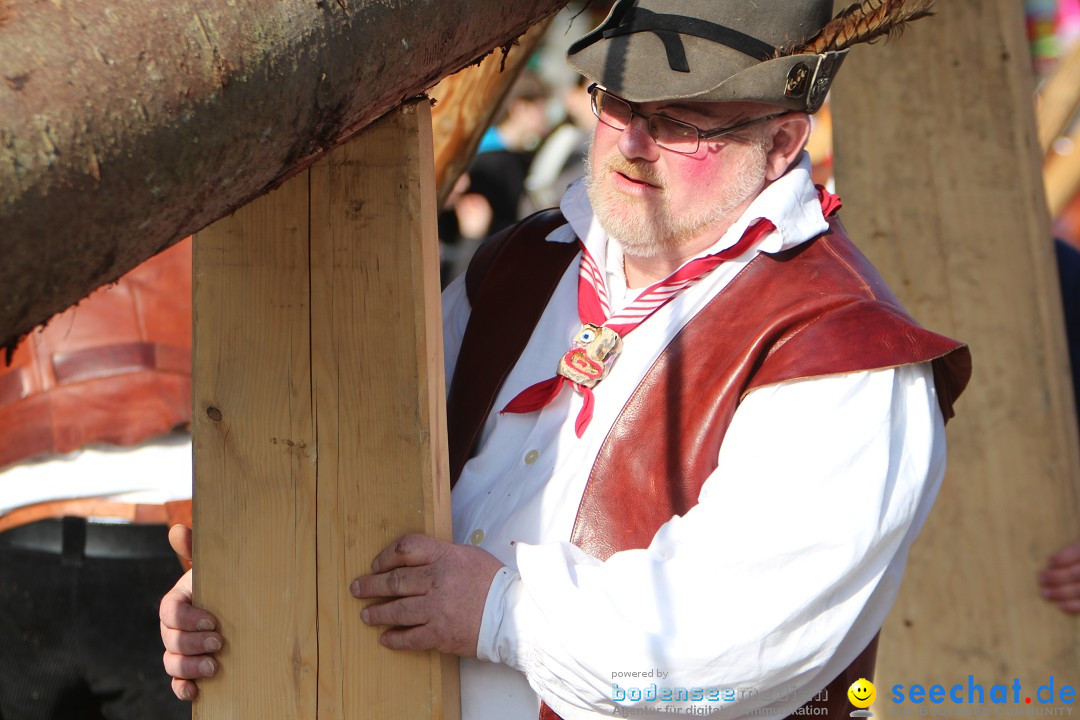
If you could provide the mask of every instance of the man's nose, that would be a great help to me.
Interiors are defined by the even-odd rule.
[[[629,125],[622,131],[618,145],[620,152],[628,159],[641,159],[649,161],[657,160],[660,150],[652,137],[648,120],[634,114]]]

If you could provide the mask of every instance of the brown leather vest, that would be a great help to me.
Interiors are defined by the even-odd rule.
[[[720,446],[738,403],[753,389],[789,380],[932,361],[940,406],[946,420],[970,376],[970,354],[964,345],[921,328],[905,311],[864,256],[853,246],[835,217],[830,219],[830,232],[781,254],[760,254],[676,336],[643,379],[614,424],[595,461],[581,501],[571,540],[601,560],[620,550],[647,547],[662,523],[694,506],[702,484],[715,469]],[[455,482],[469,457],[501,385],[519,357],[563,273],[579,252],[576,244],[546,242],[544,237],[566,220],[556,211],[545,211],[491,239],[479,251],[467,278],[472,310],[448,397],[451,478]],[[859,678],[872,678],[877,646],[877,638],[807,706],[826,707],[829,719],[848,716],[847,688]],[[559,716],[543,704],[540,720],[553,720]]]
[[[9,367],[0,366],[0,468],[34,456],[72,451],[90,443],[130,445],[164,433],[191,420],[191,242],[189,238],[140,265],[117,282],[95,292],[77,306],[53,317],[46,327],[27,336],[16,349]]]

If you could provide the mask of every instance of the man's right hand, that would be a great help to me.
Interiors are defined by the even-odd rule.
[[[199,692],[194,680],[215,675],[219,664],[211,655],[222,647],[222,636],[216,632],[217,622],[213,615],[192,605],[192,571],[188,570],[163,598],[160,605],[160,631],[165,650],[163,658],[165,670],[172,678],[172,688],[177,697],[183,700],[194,700]],[[170,529],[169,538],[171,546],[181,558],[190,561],[192,553],[192,529],[177,524]]]

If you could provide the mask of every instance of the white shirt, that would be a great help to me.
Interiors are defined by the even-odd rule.
[[[595,414],[582,439],[575,436],[574,423],[583,398],[568,388],[540,412],[490,416],[452,494],[455,542],[479,544],[505,563],[488,593],[476,658],[461,660],[463,720],[536,720],[541,698],[566,720],[592,719],[629,711],[636,717],[666,717],[678,707],[714,711],[718,717],[782,718],[807,701],[853,660],[879,629],[896,596],[908,549],[929,511],[945,470],[944,434],[928,364],[791,382],[750,392],[736,412],[719,453],[717,470],[706,480],[695,508],[661,527],[648,549],[620,552],[601,563],[568,542],[587,476],[603,441],[631,393],[670,340],[758,252],[774,252],[800,244],[826,229],[805,156],[801,164],[763,192],[739,221],[703,255],[732,246],[756,218],[768,217],[778,228],[742,257],[724,264],[658,311],[629,336],[609,376],[595,388]],[[578,326],[575,261],[563,275],[523,354],[495,399],[497,410],[530,384],[549,378]],[[606,274],[611,298],[626,295],[619,250],[594,220],[581,183],[566,194],[561,207],[570,224],[551,233],[551,242],[572,242],[580,236]],[[470,311],[460,279],[444,292],[447,374],[450,378]],[[702,699],[679,702],[649,699],[653,683],[658,690],[703,689]]]
[[[81,498],[96,498],[127,503],[162,504],[169,501],[190,499],[192,495],[192,453],[190,432],[174,431],[131,446],[91,445],[69,453],[51,454],[41,458],[26,460],[0,469],[0,516],[17,508],[43,502]]]

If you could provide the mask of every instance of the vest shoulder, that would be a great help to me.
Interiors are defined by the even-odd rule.
[[[971,369],[967,348],[960,342],[923,328],[904,308],[876,269],[845,233],[838,221],[832,220],[830,231],[792,250],[763,258],[756,281],[778,289],[780,327],[775,328],[774,341],[747,390],[790,380],[895,367],[910,364],[947,359],[956,383],[963,386]]]
[[[831,218],[829,231],[788,251],[760,256],[763,263],[770,266],[766,272],[787,280],[791,275],[810,282],[816,296],[826,302],[839,296],[851,298],[861,297],[893,306],[903,313],[902,305],[875,267],[850,238],[837,218]]]
[[[543,263],[546,258],[554,258],[556,263],[565,255],[577,255],[577,244],[547,242],[546,237],[554,230],[568,222],[559,210],[554,208],[540,211],[508,227],[484,241],[476,251],[466,271],[466,291],[471,303],[475,303],[480,294],[486,278],[493,272],[501,273],[515,273],[537,269],[536,263]]]

